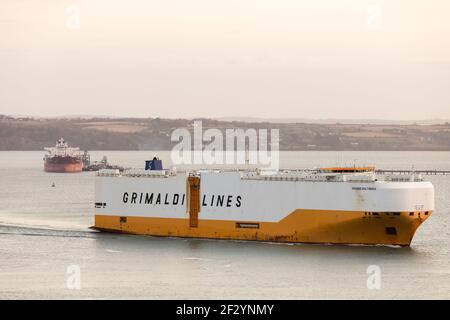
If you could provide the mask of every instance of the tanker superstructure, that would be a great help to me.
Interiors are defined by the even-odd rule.
[[[372,168],[328,168],[306,171],[285,170],[272,174],[266,174],[262,171],[222,170],[201,170],[181,172],[165,170],[161,166],[156,170],[129,170],[122,173],[112,170],[103,170],[98,173],[96,179],[95,210],[95,229],[143,235],[285,242],[349,244],[377,244],[409,246],[417,229],[434,211],[434,186],[416,174],[404,175],[377,175]]]
[[[81,157],[79,148],[75,148],[69,147],[66,141],[62,138],[57,141],[55,147],[45,148],[47,153],[44,157],[44,170],[47,172],[68,173],[69,172],[81,172],[83,168],[82,157]]]

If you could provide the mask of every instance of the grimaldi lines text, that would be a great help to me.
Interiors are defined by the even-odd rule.
[[[171,194],[167,193],[163,194],[159,193],[148,193],[124,192],[122,200],[124,204],[137,204],[160,205],[185,205],[186,194],[177,194],[179,193]],[[209,206],[224,207],[222,206],[230,207],[234,206],[239,207],[241,206],[242,197],[239,195],[208,195],[204,194],[202,197],[202,206],[205,207]]]

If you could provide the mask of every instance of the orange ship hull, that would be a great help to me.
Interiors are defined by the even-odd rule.
[[[65,173],[81,172],[83,167],[82,162],[77,162],[79,163],[45,163],[44,168],[45,172]]]
[[[432,212],[402,212],[397,215],[390,213],[380,213],[376,216],[363,212],[328,211],[322,210],[299,210],[294,211],[279,222],[241,222],[222,220],[210,220],[198,219],[197,226],[192,227],[192,221],[188,218],[183,219],[122,216],[95,215],[95,229],[106,231],[141,235],[217,239],[248,240],[297,243],[363,244],[370,245],[380,244],[389,245],[409,246],[418,227],[430,216]],[[241,227],[244,225],[257,225],[257,228]]]

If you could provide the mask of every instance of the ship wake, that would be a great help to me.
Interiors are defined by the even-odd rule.
[[[54,237],[77,238],[94,238],[98,232],[94,230],[88,229],[65,229],[47,228],[35,226],[28,226],[0,223],[0,236],[5,235],[35,236],[38,237]]]

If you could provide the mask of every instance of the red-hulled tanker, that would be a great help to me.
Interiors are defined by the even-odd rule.
[[[47,152],[44,158],[44,170],[47,172],[56,172],[60,173],[73,172],[81,172],[83,168],[83,164],[79,149],[80,148],[73,148],[69,147],[66,141],[62,138],[57,141],[57,142],[55,147],[49,148],[44,148]]]

